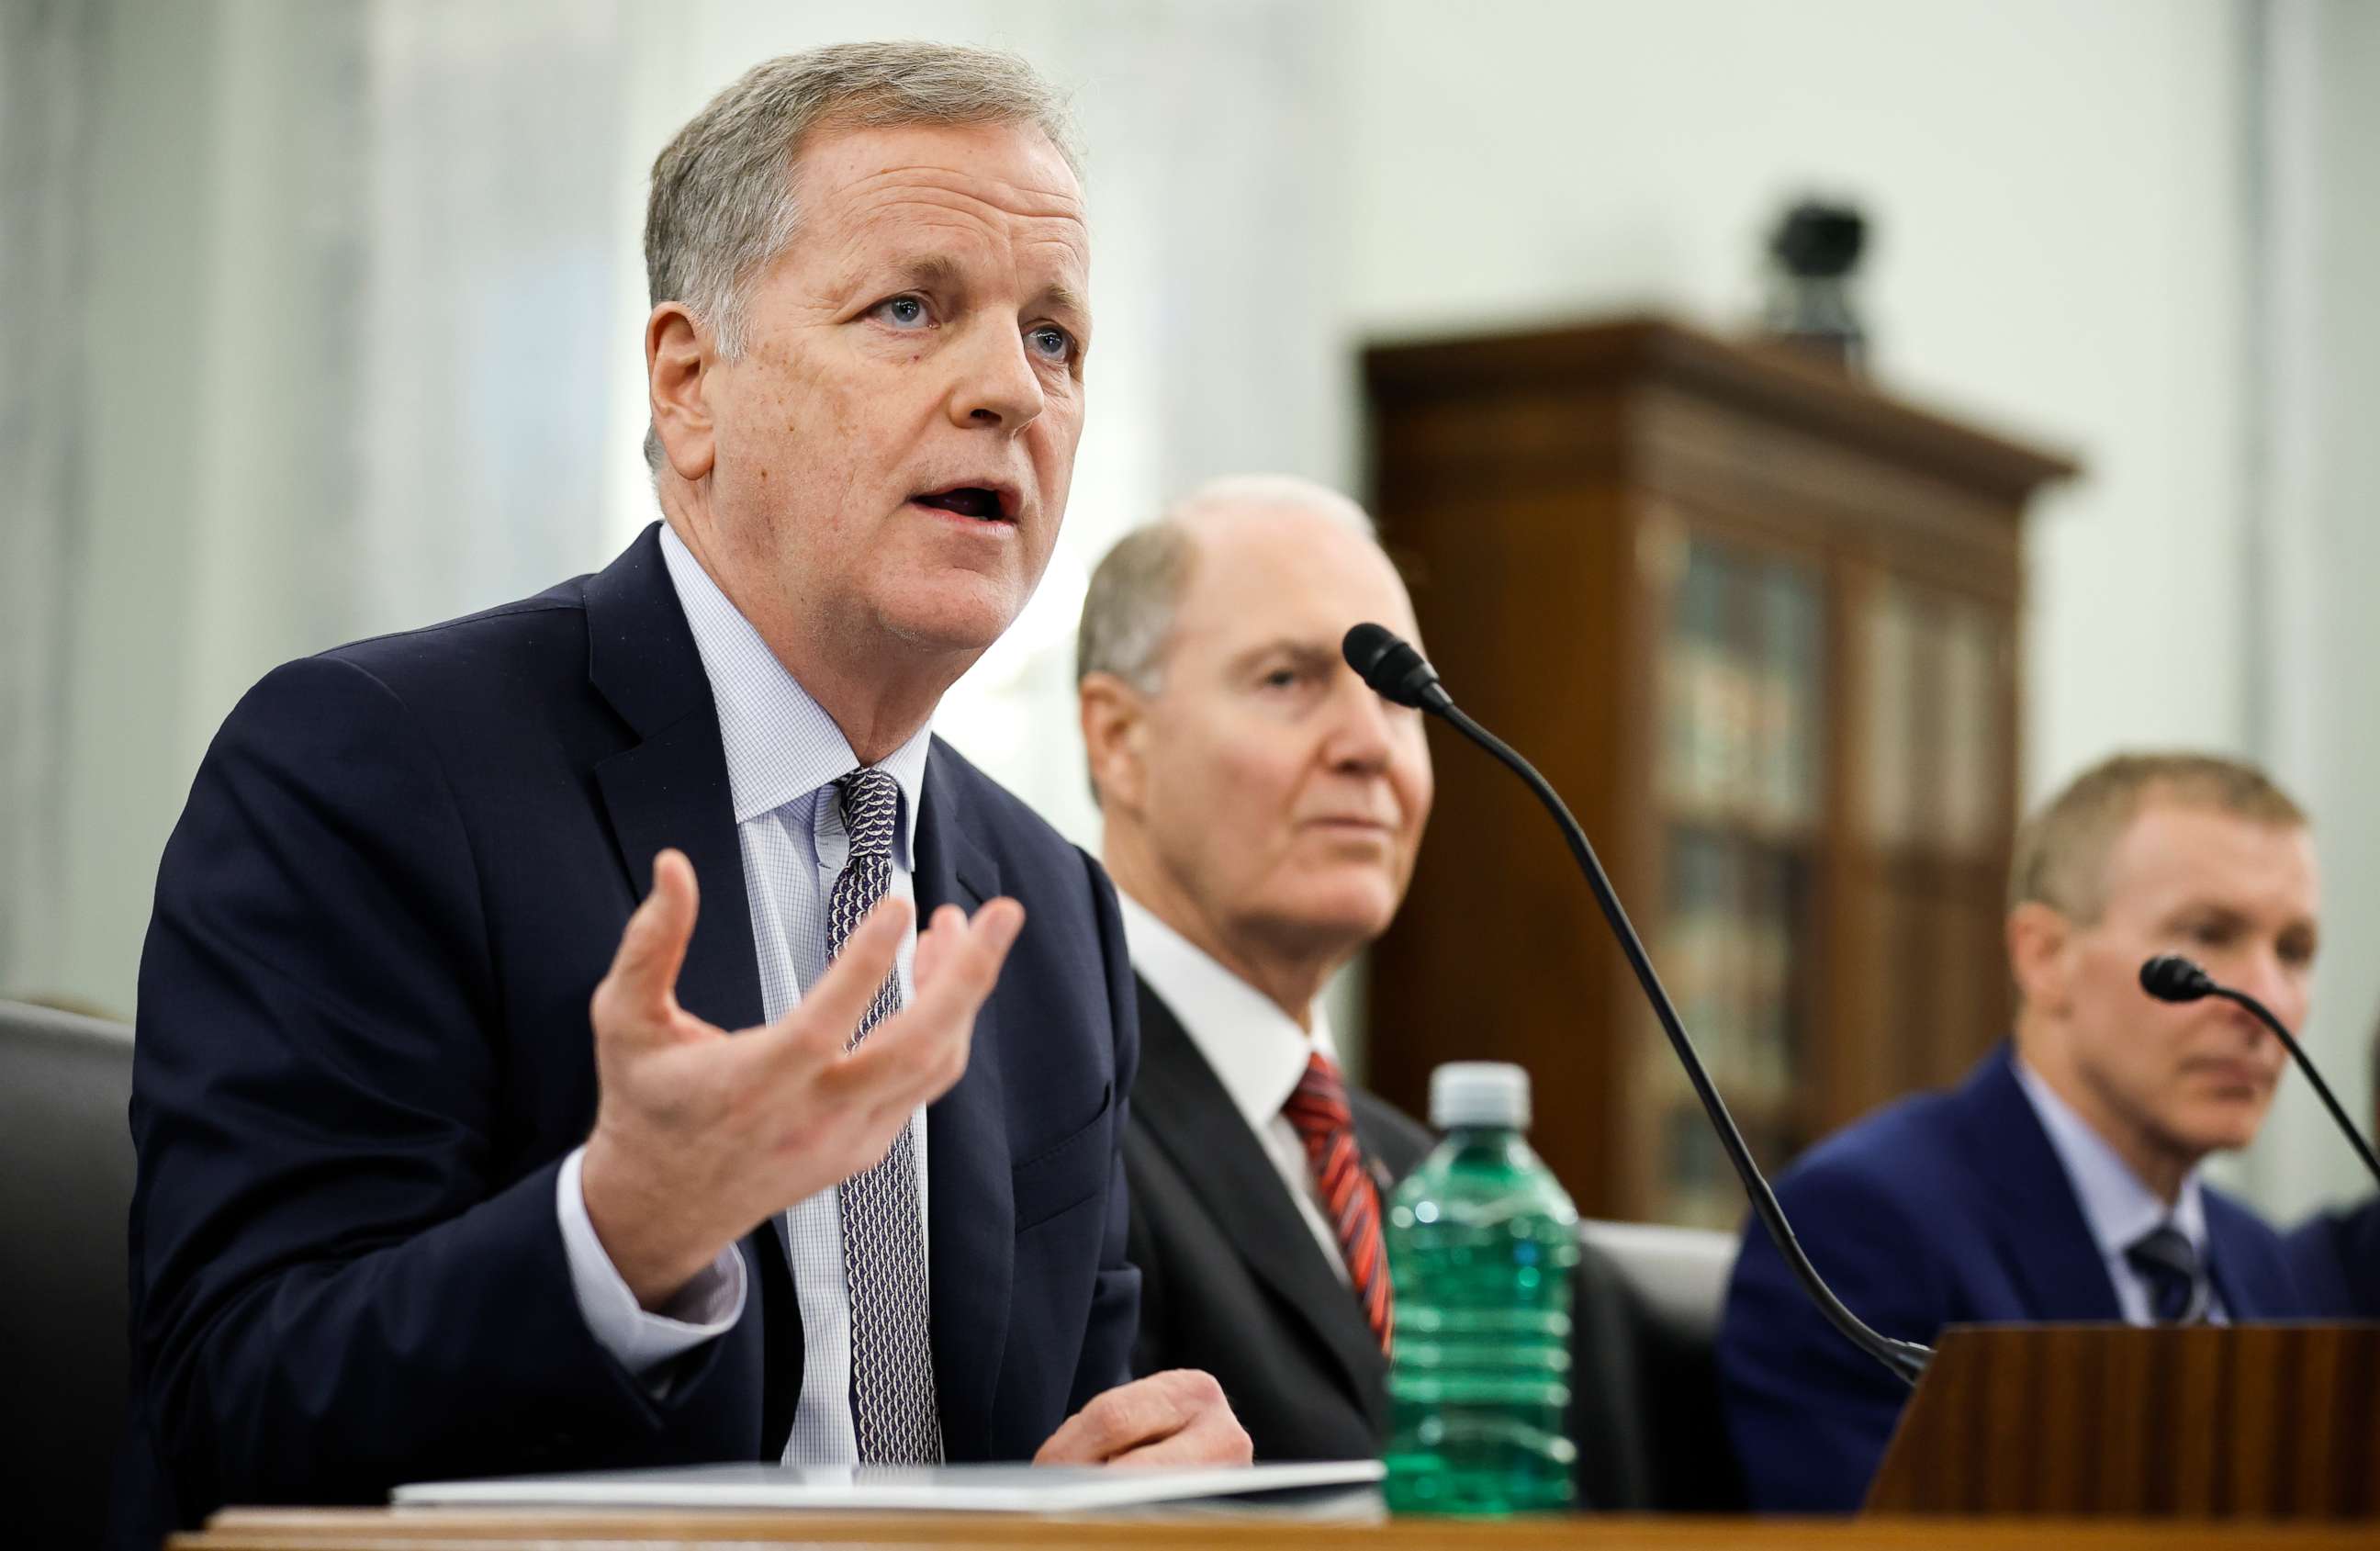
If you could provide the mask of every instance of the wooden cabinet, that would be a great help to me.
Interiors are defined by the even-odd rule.
[[[1736,345],[1660,321],[1637,321],[1520,335],[1376,347],[1366,353],[1374,512],[1412,584],[1425,647],[1460,704],[1533,759],[1585,823],[1756,1157],[1768,1168],[1893,1095],[1949,1081],[2004,1031],[2010,1001],[1998,934],[2016,789],[2022,511],[2038,486],[2075,472],[2065,460],[1938,418],[1774,348]],[[1431,1068],[1456,1058],[1518,1060],[1536,1079],[1538,1147],[1588,1214],[1732,1227],[1743,1211],[1739,1189],[1551,824],[1517,781],[1440,725],[1431,725],[1438,802],[1404,912],[1369,958],[1367,1069],[1373,1086],[1420,1113]]]

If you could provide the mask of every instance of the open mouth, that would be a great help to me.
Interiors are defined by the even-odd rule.
[[[967,517],[989,522],[1013,523],[1014,515],[1002,492],[990,487],[960,486],[912,497],[915,503]]]

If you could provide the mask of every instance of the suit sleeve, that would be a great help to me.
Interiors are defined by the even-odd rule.
[[[1755,1218],[1748,1225],[1730,1282],[1716,1351],[1724,1403],[1751,1506],[1762,1511],[1850,1512],[1860,1507],[1910,1391],[1906,1384],[1841,1337],[1815,1309]],[[1806,1168],[1780,1187],[1779,1197],[1812,1263],[1847,1306],[1868,1325],[1889,1337],[1929,1343],[1950,1315],[1951,1290],[1947,1272],[1897,1202],[1854,1167]]]
[[[1110,1177],[1100,1262],[1080,1359],[1070,1393],[1069,1410],[1078,1410],[1096,1395],[1130,1381],[1132,1354],[1139,1323],[1141,1276],[1129,1258],[1130,1207],[1123,1145],[1138,1056],[1137,1000],[1122,919],[1111,883],[1097,862],[1084,856],[1099,933],[1110,1022],[1114,1036],[1115,1089],[1111,1111]]]
[[[434,752],[398,697],[358,666],[318,658],[277,670],[247,697],[217,735],[164,857],[142,963],[131,1120],[140,1159],[131,1233],[137,1405],[186,1523],[220,1503],[374,1500],[403,1481],[607,1462],[751,1456],[758,1429],[758,1380],[719,1359],[736,1333],[683,1358],[661,1402],[597,1345],[577,1310],[555,1209],[557,1160],[505,1178],[495,986],[471,842]]]

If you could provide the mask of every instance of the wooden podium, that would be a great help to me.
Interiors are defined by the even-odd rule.
[[[1900,1424],[1862,1520],[1567,1517],[1486,1521],[1239,1516],[1208,1512],[1144,1518],[892,1514],[869,1516],[730,1510],[581,1509],[226,1509],[201,1532],[173,1536],[170,1551],[509,1551],[515,1547],[792,1545],[1048,1551],[1075,1545],[1170,1551],[1366,1551],[1377,1546],[1445,1551],[2368,1551],[2374,1528],[2344,1521],[2380,1518],[2380,1324],[2143,1329],[2109,1326],[1951,1327]]]
[[[2330,1520],[2380,1518],[2380,1324],[2293,1324],[2155,1329],[2116,1326],[1952,1327],[1902,1416],[1865,1505],[1869,1514],[2051,1515],[2067,1518]]]

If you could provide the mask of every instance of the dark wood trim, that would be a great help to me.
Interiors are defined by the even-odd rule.
[[[2137,1328],[2120,1326],[1952,1327],[1901,1419],[1867,1500],[1870,1511],[1889,1514],[1972,1514],[2261,1521],[2380,1519],[2380,1324]]]
[[[2040,449],[1917,406],[1769,343],[1728,340],[1669,319],[1641,317],[1547,331],[1375,344],[1365,352],[1365,378],[1372,400],[1412,404],[1523,392],[1593,393],[1615,383],[1668,385],[1758,419],[1803,430],[1881,461],[1927,472],[2005,502],[2021,501],[2041,484],[2076,477],[2081,467],[2071,455]]]

